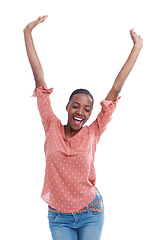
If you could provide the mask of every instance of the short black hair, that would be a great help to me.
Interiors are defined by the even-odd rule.
[[[94,99],[92,95],[88,90],[84,89],[76,89],[75,92],[74,90],[70,96],[68,104],[69,104],[74,95],[79,94],[85,94],[89,96],[90,98],[91,96],[92,102],[92,107],[93,109]]]

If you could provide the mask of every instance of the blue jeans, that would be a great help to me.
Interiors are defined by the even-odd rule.
[[[103,200],[97,205],[93,208],[98,208],[103,209],[103,212],[94,211],[90,211],[89,206],[94,203],[98,201],[101,197],[100,193],[96,190],[96,196],[94,200],[87,206],[86,205],[87,211],[88,212],[76,213],[68,213],[52,212],[52,211],[48,209],[48,214],[49,226],[52,236],[53,240],[100,240],[103,227],[104,219],[104,207]],[[51,209],[55,209],[53,208],[52,208],[49,206]]]

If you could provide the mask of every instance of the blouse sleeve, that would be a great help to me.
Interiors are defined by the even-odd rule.
[[[41,118],[42,122],[45,132],[46,133],[49,129],[50,123],[52,118],[53,120],[57,119],[57,118],[53,112],[51,105],[50,99],[49,96],[53,91],[53,88],[50,88],[48,89],[44,87],[39,87],[35,89],[34,90],[32,97],[37,97],[37,102],[38,108]]]
[[[90,126],[90,127],[94,133],[94,137],[95,136],[97,141],[95,142],[98,142],[102,134],[105,130],[107,128],[107,124],[109,123],[112,118],[112,115],[116,108],[116,106],[118,102],[121,97],[120,97],[114,102],[106,100],[104,100],[100,103],[101,105],[101,110],[96,119]]]

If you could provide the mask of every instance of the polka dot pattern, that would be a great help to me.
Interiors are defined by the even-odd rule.
[[[33,96],[37,98],[37,103],[42,122],[45,132],[46,140],[45,138],[44,148],[46,159],[46,164],[44,184],[41,196],[44,201],[52,207],[62,212],[70,213],[81,209],[90,203],[95,197],[95,193],[96,175],[94,165],[94,158],[96,147],[101,135],[106,128],[107,124],[111,119],[112,114],[115,110],[117,101],[113,102],[104,100],[100,103],[102,108],[95,121],[89,126],[84,126],[76,135],[69,139],[66,140],[64,128],[60,121],[53,112],[50,101],[49,95],[53,92],[53,88],[47,89],[44,87],[40,87],[34,90]]]

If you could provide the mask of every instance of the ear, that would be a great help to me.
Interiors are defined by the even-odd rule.
[[[67,103],[66,110],[68,113],[68,105]]]

